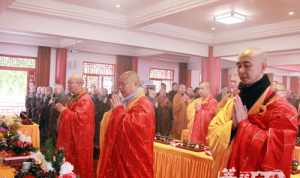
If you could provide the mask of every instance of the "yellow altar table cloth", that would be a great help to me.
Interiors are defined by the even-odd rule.
[[[299,146],[295,146],[294,152],[293,159],[298,160],[300,163],[300,147]]]
[[[158,143],[154,143],[154,168],[155,178],[212,178],[213,174],[213,158],[207,155],[203,152],[195,152],[178,148],[168,145]]]
[[[19,131],[20,131],[25,135],[30,136],[32,141],[33,147],[38,148],[40,148],[40,138],[39,125],[35,124],[31,125],[21,125],[19,129]]]
[[[14,178],[15,173],[15,169],[4,165],[0,164],[0,178]]]
[[[291,178],[300,178],[300,174],[295,174],[297,175],[291,175]]]

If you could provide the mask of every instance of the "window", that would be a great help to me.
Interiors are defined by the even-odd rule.
[[[170,69],[160,69],[152,68],[150,71],[150,75],[149,79],[152,81],[155,86],[157,93],[160,89],[161,85],[161,83],[165,83],[166,85],[167,92],[171,90],[172,89],[172,85],[174,78],[174,70]]]
[[[95,63],[89,62],[84,62],[83,65],[83,71],[84,85],[90,92],[92,88],[92,86],[96,86],[98,88],[105,88],[108,90],[109,94],[112,90],[114,82],[114,75],[115,77],[114,69],[114,65],[112,64]]]
[[[28,84],[30,81],[34,83],[35,79],[35,68],[36,58],[32,57],[11,56],[5,55],[0,55],[0,114],[19,114],[21,111],[25,111],[25,99],[27,92]]]
[[[22,57],[6,56],[1,56],[0,54],[0,66],[5,67],[23,68],[28,68],[35,69],[35,58],[26,58]]]

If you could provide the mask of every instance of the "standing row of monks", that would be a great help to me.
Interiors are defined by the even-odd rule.
[[[207,138],[208,126],[211,120],[215,114],[217,110],[217,102],[215,98],[211,95],[210,91],[210,87],[208,82],[202,82],[197,90],[199,97],[191,101],[185,92],[185,86],[180,84],[177,94],[174,96],[172,108],[173,110],[173,125],[171,134],[174,138],[179,139],[197,144],[207,144]]]
[[[239,93],[233,93],[225,98],[219,106],[209,93],[209,84],[204,82],[200,87],[202,97],[187,105],[186,98],[180,87],[173,100],[173,109],[174,117],[172,133],[175,137],[183,139],[187,138],[194,142],[206,143],[210,147],[214,161],[214,169],[219,171],[225,168],[234,168],[238,177],[241,172],[256,171],[269,171],[280,170],[286,177],[290,177],[290,166],[297,133],[297,111],[286,100],[279,96],[271,89],[269,79],[264,73],[266,66],[266,54],[256,49],[247,49],[240,54],[237,64],[237,70],[240,78]],[[153,105],[144,94],[144,90],[140,88],[139,78],[135,72],[129,71],[122,74],[118,81],[118,86],[123,99],[117,94],[113,94],[110,99],[111,109],[104,114],[101,124],[100,143],[100,155],[97,172],[97,178],[154,178],[153,161],[153,145],[155,133],[155,113]],[[60,113],[58,128],[57,148],[65,148],[66,160],[74,165],[76,174],[83,178],[93,178],[93,153],[94,119],[95,109],[91,97],[82,89],[83,81],[79,76],[73,76],[68,81],[69,90],[72,94],[71,102],[66,106],[57,102],[56,108]]]

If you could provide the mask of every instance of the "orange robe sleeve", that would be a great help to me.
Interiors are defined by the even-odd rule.
[[[193,127],[191,137],[191,141],[192,143],[201,144],[206,144],[207,146],[207,141],[208,127],[210,122],[214,116],[217,110],[217,102],[214,98],[210,97],[207,101],[203,101],[201,104],[201,109],[198,111],[196,111]]]
[[[103,156],[101,159],[100,168],[98,178],[153,178],[153,146],[155,130],[155,115],[153,106],[145,96],[142,96],[130,107],[126,110],[125,106],[120,106],[113,109],[107,130],[105,136],[105,141],[104,145]]]
[[[94,120],[95,116],[94,105],[89,95],[84,94],[76,101],[72,103],[61,113],[59,121],[58,130],[58,134],[56,148],[63,148],[65,152],[65,156],[66,160],[73,164],[75,169],[75,173],[82,178],[89,178],[93,177],[93,150],[94,124]]]
[[[235,167],[237,173],[247,171],[262,171],[281,170],[285,175],[288,178],[290,177],[290,169],[292,157],[292,153],[294,148],[297,131],[297,125],[296,110],[285,101],[287,100],[279,99],[266,106],[265,107],[262,112],[255,114],[248,115],[248,119],[243,121],[239,125],[237,134],[233,142],[231,155],[229,161],[229,168]]]
[[[102,161],[104,146],[105,148],[105,134],[111,118],[111,111],[106,111],[108,112],[105,112],[101,121],[100,128],[99,132],[100,132],[99,142],[100,146],[100,152],[97,166],[97,170],[96,174],[97,176],[99,175],[100,165]]]

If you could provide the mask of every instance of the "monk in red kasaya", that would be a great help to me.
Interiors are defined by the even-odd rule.
[[[74,165],[75,173],[82,178],[93,178],[93,141],[95,124],[94,121],[95,114],[93,101],[89,95],[82,88],[83,84],[83,80],[80,76],[73,75],[68,81],[68,87],[71,97],[69,102],[66,107],[63,104],[59,103],[56,104],[56,109],[60,112],[60,116],[58,122],[58,134],[56,146],[59,149],[64,149],[65,153],[65,159],[69,162]]]
[[[231,133],[232,141],[232,148],[228,164],[228,168],[235,168],[238,175],[242,172],[257,171],[272,171],[279,170],[283,172],[287,178],[290,177],[292,154],[294,149],[297,130],[297,111],[286,100],[275,93],[270,86],[270,82],[267,76],[263,74],[266,67],[266,54],[258,49],[246,49],[239,57],[237,64],[238,75],[241,81],[239,86],[240,90],[240,94],[235,100],[233,119],[233,132]]]
[[[207,138],[208,126],[215,113],[217,110],[217,103],[216,99],[213,98],[210,92],[210,86],[208,82],[202,82],[199,87],[200,102],[196,105],[196,110],[195,117],[193,123],[190,141],[191,140],[192,143],[201,144],[207,144]]]
[[[131,71],[127,71],[121,75],[118,84],[119,89],[124,98],[122,101],[118,95],[113,94],[111,101],[112,109],[110,114],[105,115],[110,118],[105,118],[106,126],[104,142],[102,146],[99,146],[104,149],[101,152],[98,168],[98,178],[154,178],[153,165],[153,146],[155,130],[155,115],[153,105],[144,94],[142,88],[139,88],[140,84],[139,78],[135,72]]]

